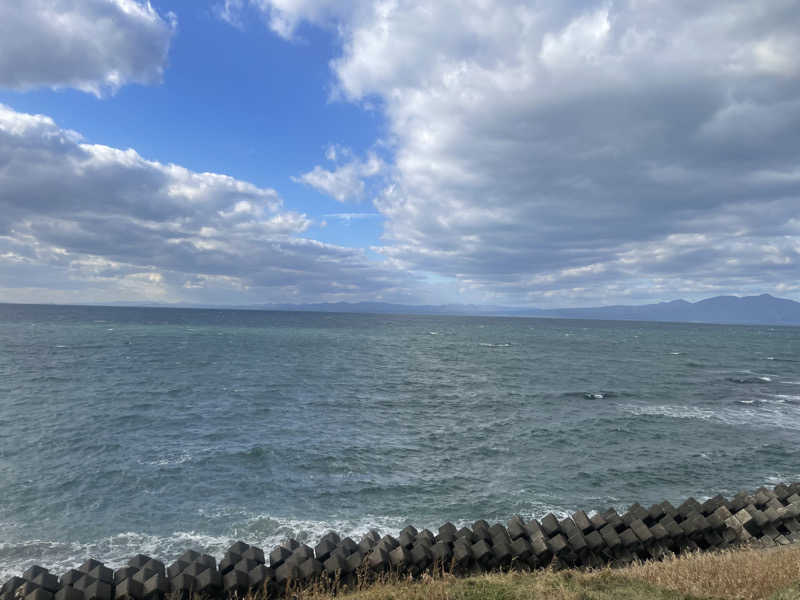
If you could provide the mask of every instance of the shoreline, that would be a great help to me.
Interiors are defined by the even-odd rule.
[[[112,571],[97,557],[91,558],[77,568],[58,574],[36,565],[2,584],[0,600],[164,600],[167,596],[201,594],[208,597],[243,596],[262,589],[275,595],[291,586],[304,587],[334,581],[345,587],[361,586],[389,575],[415,580],[444,572],[460,578],[505,570],[522,571],[623,567],[639,562],[749,546],[768,548],[793,545],[800,541],[800,482],[740,492],[729,500],[719,495],[700,503],[691,497],[676,507],[666,500],[647,509],[635,502],[621,516],[614,508],[591,516],[581,510],[561,520],[551,513],[540,520],[525,521],[517,515],[504,524],[480,521],[459,529],[448,521],[435,532],[408,526],[396,537],[371,531],[358,542],[333,532],[325,533],[314,547],[290,539],[268,551],[240,541],[233,544],[218,565],[215,557],[189,549],[169,565],[142,554],[130,558],[127,566]]]

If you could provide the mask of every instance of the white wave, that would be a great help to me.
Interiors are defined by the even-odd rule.
[[[439,335],[439,332],[433,331],[428,331],[429,335]]]
[[[780,399],[784,401],[788,400],[789,401],[800,401],[800,395],[784,394],[776,394],[772,397]]]
[[[670,352],[671,355],[683,355],[683,352]]]
[[[478,345],[485,347],[497,348],[510,347],[513,345],[509,343],[481,343]]]

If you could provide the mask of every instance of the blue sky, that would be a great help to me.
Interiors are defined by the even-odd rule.
[[[360,0],[344,3],[327,0],[31,0],[21,7],[0,2],[0,302],[95,302],[138,301],[229,304],[376,300],[411,303],[460,302],[550,307],[645,302],[716,295],[768,293],[800,300],[800,2],[792,0],[661,5],[619,1],[559,2]]]

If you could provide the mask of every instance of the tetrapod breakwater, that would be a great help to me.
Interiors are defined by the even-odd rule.
[[[460,575],[507,569],[531,570],[554,565],[558,567],[586,567],[623,566],[637,560],[658,560],[673,554],[723,549],[745,544],[767,547],[800,542],[800,482],[741,492],[728,499],[720,494],[702,502],[690,497],[677,506],[665,501],[646,508],[635,502],[622,515],[613,509],[586,512],[581,510],[561,520],[551,513],[539,520],[514,516],[506,524],[481,521],[459,528],[448,521],[435,532],[408,526],[395,537],[372,530],[357,541],[329,531],[313,548],[290,538],[269,552],[240,540],[233,544],[219,562],[212,556],[188,549],[170,564],[142,554],[132,557],[126,566],[113,570],[94,557],[60,576],[37,564],[5,582],[0,589],[0,600],[163,600],[167,597],[187,598],[195,594],[216,599],[231,598],[252,592],[279,598],[286,590],[328,580],[346,587],[390,572],[414,576],[440,569]]]

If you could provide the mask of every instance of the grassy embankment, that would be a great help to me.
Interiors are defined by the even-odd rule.
[[[760,600],[800,600],[800,547],[791,546],[773,550],[745,549],[712,553],[700,553],[668,559],[662,562],[649,562],[618,569],[587,571],[576,570],[498,573],[459,578],[447,575],[427,576],[420,580],[388,579],[354,591],[334,593],[321,589],[308,589],[292,593],[289,597],[299,600],[432,600],[686,600],[713,599]]]

